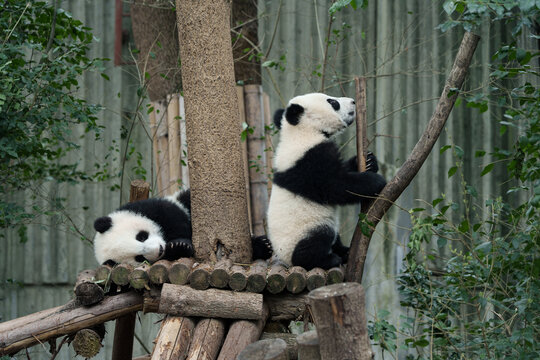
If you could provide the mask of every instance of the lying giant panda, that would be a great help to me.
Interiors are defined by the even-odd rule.
[[[353,99],[344,97],[337,98],[318,93],[312,93],[293,98],[289,102],[287,108],[278,110],[274,117],[274,123],[280,130],[280,137],[274,159],[275,168],[272,191],[267,214],[268,233],[274,253],[284,262],[290,265],[302,266],[307,270],[317,267],[328,269],[347,262],[348,248],[342,245],[338,231],[337,206],[346,204],[365,203],[380,192],[386,183],[383,177],[377,173],[378,165],[375,157],[372,153],[367,158],[368,172],[357,172],[356,156],[346,162],[341,160],[338,148],[331,136],[341,131],[353,123],[355,116],[355,103]]]
[[[190,190],[185,190],[164,198],[153,198],[134,202],[126,204],[110,214],[96,219],[94,225],[96,232],[94,240],[94,250],[97,261],[101,264],[115,265],[119,263],[126,263],[136,266],[144,262],[152,263],[160,259],[173,260],[194,255],[192,239]],[[271,245],[265,236],[252,238],[253,259],[268,259],[271,255]]]

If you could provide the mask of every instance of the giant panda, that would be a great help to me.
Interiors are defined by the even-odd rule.
[[[356,156],[346,162],[342,161],[338,148],[332,137],[353,123],[355,116],[355,103],[353,99],[344,97],[335,98],[321,93],[312,93],[295,97],[289,101],[287,108],[276,111],[274,118],[275,126],[281,131],[274,159],[274,167],[273,185],[267,213],[268,234],[274,252],[280,260],[288,265],[300,266],[308,270],[317,267],[328,269],[347,262],[348,248],[341,243],[338,231],[337,206],[349,204],[366,203],[381,191],[386,183],[383,177],[377,173],[378,165],[375,156],[370,153],[367,159],[367,172],[357,172]]]
[[[95,219],[94,226],[96,233],[94,240],[94,248],[96,260],[101,264],[114,265],[118,263],[124,263],[136,265],[146,261],[152,263],[160,259],[173,260],[183,257],[189,257],[193,255],[192,234],[190,214],[190,191],[186,190],[164,198],[154,198],[128,203],[106,216]]]
[[[183,257],[190,257],[194,255],[192,240],[190,191],[189,189],[164,198],[153,198],[134,202],[126,204],[110,214],[96,219],[94,225],[96,232],[94,239],[94,249],[96,260],[101,264],[115,265],[119,263],[131,264],[136,266],[146,261],[152,263],[160,259],[173,260]],[[254,259],[267,259],[272,255],[271,244],[265,235],[251,239]]]

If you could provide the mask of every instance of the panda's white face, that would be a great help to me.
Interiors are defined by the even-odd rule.
[[[282,171],[292,166],[296,160],[302,156],[308,150],[349,126],[353,123],[356,115],[356,109],[354,99],[345,97],[333,97],[320,93],[312,93],[298,96],[290,100],[287,107],[276,124],[280,127],[280,138],[275,157],[276,170]]]
[[[295,127],[305,135],[311,132],[321,133],[327,137],[331,136],[347,127],[353,123],[355,118],[355,103],[353,99],[345,97],[333,97],[320,93],[311,93],[304,95],[298,96],[290,100],[287,108],[285,112],[286,119],[288,124]],[[299,111],[296,125],[294,121],[289,121],[289,112]]]
[[[147,218],[127,210],[120,210],[97,220],[95,225],[97,231],[94,241],[95,256],[100,265],[112,259],[115,263],[127,263],[135,266],[146,260],[152,262],[159,260],[164,254],[166,244],[161,233],[159,226]],[[101,221],[101,226],[96,223]]]

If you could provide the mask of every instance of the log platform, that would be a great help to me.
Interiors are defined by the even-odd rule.
[[[344,268],[333,268],[326,271],[319,268],[306,272],[303,268],[295,266],[287,268],[280,264],[258,260],[251,264],[234,264],[229,260],[224,260],[215,264],[197,263],[194,259],[183,258],[172,262],[163,260],[150,265],[146,264],[135,268],[128,265],[120,264],[114,267],[104,265],[95,270],[85,270],[84,285],[85,289],[89,287],[89,274],[94,276],[94,282],[102,288],[105,294],[118,291],[119,286],[123,289],[149,289],[153,287],[160,287],[168,283],[176,285],[187,285],[196,290],[202,290],[214,288],[239,292],[246,292],[279,294],[283,293],[298,294],[324,286],[344,282]],[[102,300],[95,296],[91,297],[86,295],[84,291],[76,288],[78,298],[86,304],[91,301],[82,298],[85,296]],[[95,292],[97,287],[93,286],[91,291]]]

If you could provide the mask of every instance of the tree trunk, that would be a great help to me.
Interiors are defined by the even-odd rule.
[[[188,163],[190,175],[192,211],[193,242],[197,258],[206,261],[216,261],[220,255],[228,255],[233,261],[246,263],[251,261],[251,248],[241,142],[241,125],[239,119],[239,108],[235,85],[230,33],[230,1],[224,0],[210,1],[177,0],[177,12],[186,116],[186,127],[189,159]]]
[[[165,100],[167,95],[179,92],[181,82],[181,74],[179,64],[178,34],[176,28],[175,12],[169,0],[135,0],[131,7],[131,14],[133,34],[137,49],[139,50],[137,64],[142,80],[147,83],[149,97],[151,101]]]
[[[316,327],[319,340],[321,360],[351,359],[360,360],[372,360],[372,353],[367,328],[365,309],[365,299],[363,287],[357,283],[344,283],[326,286],[312,291],[308,294],[308,300]]]

